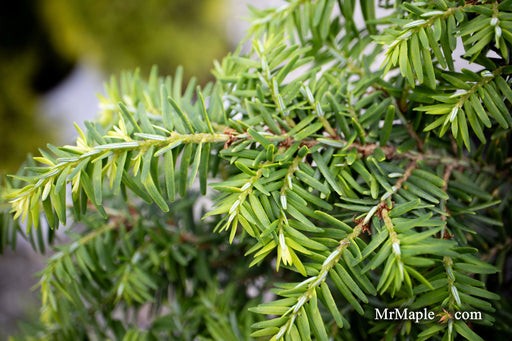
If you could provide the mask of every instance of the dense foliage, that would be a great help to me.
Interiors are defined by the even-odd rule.
[[[24,328],[33,339],[192,340],[257,340],[468,339],[505,339],[511,332],[509,257],[511,208],[510,107],[512,103],[510,51],[512,44],[512,1],[481,1],[378,2],[388,16],[376,19],[374,1],[290,1],[276,9],[254,10],[248,38],[252,43],[250,52],[235,51],[214,66],[216,81],[200,89],[192,83],[182,87],[180,68],[173,77],[158,77],[156,67],[146,81],[136,74],[127,73],[110,83],[97,122],[88,122],[73,146],[53,147],[28,163],[24,170],[4,183],[2,195],[13,207],[14,219],[6,206],[0,224],[1,248],[15,243],[17,232],[26,226],[35,247],[43,252],[59,226],[68,224],[71,241],[59,246],[40,275],[42,302],[40,323]],[[417,322],[407,320],[375,321],[375,307],[435,311],[436,319]],[[454,319],[457,311],[480,311],[484,319],[468,321]],[[458,68],[457,47],[473,71]]]

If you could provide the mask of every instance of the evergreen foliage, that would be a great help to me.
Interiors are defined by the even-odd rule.
[[[86,123],[74,146],[50,146],[16,175],[4,181],[1,197],[12,205],[13,217],[4,203],[0,225],[0,247],[14,246],[17,232],[26,227],[34,248],[44,252],[59,226],[69,225],[70,242],[59,245],[39,278],[42,303],[40,323],[26,327],[26,339],[71,340],[264,340],[461,339],[482,340],[482,334],[504,340],[512,331],[507,256],[511,246],[511,179],[510,136],[512,99],[510,53],[512,42],[512,1],[477,1],[379,2],[389,15],[376,19],[374,1],[293,0],[276,9],[255,10],[247,39],[253,43],[246,54],[240,48],[214,66],[215,82],[203,87],[182,84],[180,68],[173,77],[159,77],[155,67],[146,82],[136,73],[126,73],[109,83],[98,120]],[[439,315],[434,321],[375,321],[375,308],[429,309]],[[452,318],[457,311],[481,311],[484,319],[466,322]],[[457,70],[457,48],[461,49],[472,70]]]

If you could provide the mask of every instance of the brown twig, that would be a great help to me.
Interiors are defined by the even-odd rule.
[[[395,185],[397,191],[401,188],[404,182],[408,179],[412,172],[417,166],[417,161],[418,160],[414,159],[409,164],[406,169],[402,177],[401,176]]]
[[[440,238],[445,239],[449,239],[453,238],[454,234],[449,234],[448,231],[446,222],[447,218],[450,214],[450,213],[447,208],[446,204],[447,200],[442,200],[443,211],[447,214],[445,214],[441,215],[441,220],[445,222],[445,224],[442,229],[437,236]],[[444,192],[447,193],[448,183],[455,165],[453,164],[448,164],[445,169],[443,175],[444,186],[440,189]]]
[[[423,141],[416,132],[412,126],[408,121],[405,125],[406,128],[410,135],[416,140],[418,149],[421,152],[425,151],[424,150],[424,143]]]
[[[354,143],[348,148],[350,149],[355,148],[361,153],[365,156],[368,156],[374,153],[375,149],[380,148],[384,153],[387,159],[392,159],[396,153],[396,148],[393,147],[388,145],[384,146],[380,146],[376,144],[370,143],[362,145],[358,143]]]
[[[453,164],[448,164],[445,169],[443,175],[444,184],[442,188],[440,189],[444,192],[447,193],[448,183],[451,176],[452,172],[455,167]],[[441,218],[443,221],[447,221],[447,217],[450,213],[448,210],[446,206],[446,200],[444,200],[443,203],[443,208],[446,213],[446,215],[442,215]]]

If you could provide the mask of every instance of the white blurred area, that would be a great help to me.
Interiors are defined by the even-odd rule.
[[[103,84],[106,79],[105,75],[96,66],[84,59],[83,58],[76,66],[68,77],[56,87],[43,97],[41,102],[40,109],[46,120],[52,123],[60,133],[58,134],[63,143],[70,144],[76,138],[77,133],[72,122],[78,123],[83,128],[83,121],[89,120],[93,120],[98,110],[98,102],[97,93],[103,93]]]

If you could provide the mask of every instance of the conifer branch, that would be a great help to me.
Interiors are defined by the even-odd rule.
[[[494,322],[496,339],[502,338],[509,324],[501,315],[491,316],[496,307],[506,310],[499,300],[506,284],[494,280],[496,271],[503,270],[509,247],[510,189],[511,67],[508,62],[512,38],[512,1],[452,3],[448,2],[402,2],[389,17],[377,18],[376,3],[328,0],[308,1],[297,0],[276,9],[253,10],[250,51],[239,49],[214,65],[215,82],[202,87],[182,84],[182,68],[171,77],[159,77],[155,67],[146,82],[138,73],[122,75],[119,83],[112,79],[102,100],[99,120],[85,123],[74,146],[50,146],[0,186],[0,250],[15,243],[17,233],[26,227],[27,239],[43,253],[60,225],[66,225],[73,241],[61,247],[42,274],[43,308],[38,336],[55,339],[204,339],[227,340],[253,339],[290,340],[365,339],[375,333],[377,338],[452,339],[458,335],[474,341]],[[398,306],[414,311],[424,309],[435,312],[440,319],[412,325],[409,321],[379,321],[369,318],[376,308]],[[464,48],[465,58],[480,71],[456,70],[455,48]],[[469,323],[454,320],[455,311],[482,311],[482,319]],[[132,316],[151,305],[146,328],[142,331]],[[382,68],[378,69],[379,46],[388,52]],[[360,10],[364,25],[354,23],[355,12]],[[489,256],[476,256],[487,249]],[[269,292],[279,296],[268,300]]]

